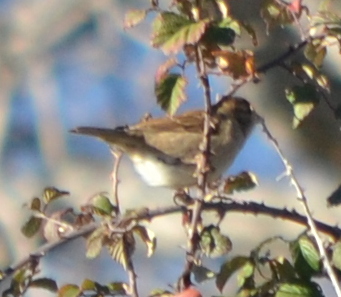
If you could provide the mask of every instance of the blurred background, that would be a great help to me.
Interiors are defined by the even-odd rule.
[[[81,125],[108,127],[137,123],[148,111],[155,116],[163,115],[153,95],[155,70],[166,58],[162,53],[151,47],[149,41],[151,16],[142,24],[126,32],[123,28],[124,13],[133,8],[146,8],[150,1],[87,0],[0,0],[0,194],[2,206],[0,210],[0,263],[3,268],[26,255],[43,242],[24,238],[19,229],[29,215],[23,204],[40,195],[47,185],[71,192],[71,196],[55,203],[55,209],[67,206],[77,207],[102,190],[112,194],[111,170],[112,162],[110,151],[105,144],[90,138],[72,135],[67,131]],[[340,121],[335,120],[331,111],[323,101],[298,131],[291,129],[292,110],[284,95],[284,88],[298,82],[293,80],[282,70],[275,69],[269,71],[258,84],[249,84],[237,93],[247,98],[264,118],[293,166],[309,200],[315,218],[334,224],[338,224],[340,211],[336,208],[327,209],[325,199],[340,185],[341,149]],[[236,195],[236,199],[263,201],[273,206],[301,209],[293,189],[286,178],[276,180],[285,170],[265,134],[258,127],[230,170],[231,175],[245,170],[253,171],[259,178],[259,186],[256,190]],[[146,259],[144,246],[140,245],[136,258],[137,273],[141,274],[139,286],[144,296],[154,287],[166,288],[182,272],[184,235],[181,231],[180,215],[155,220],[150,227],[159,237],[157,253],[150,259]],[[59,286],[67,282],[80,283],[83,278],[92,278],[104,284],[114,280],[126,280],[124,272],[103,252],[98,260],[85,260],[83,239],[79,239],[50,253],[43,261],[44,275],[57,278]],[[247,37],[240,39],[238,45],[255,51],[257,64],[261,65],[282,53],[292,41],[299,42],[300,38],[293,28],[277,28],[267,37],[264,23],[259,21],[260,0],[231,1],[232,12],[238,18],[251,23],[257,31],[260,47],[255,48]],[[285,229],[289,240],[304,229],[290,223],[263,217],[253,217],[241,214],[230,214],[223,225],[225,233],[229,234],[235,246],[232,254],[247,254],[253,246],[268,236],[282,234]],[[120,185],[119,192],[123,209],[146,206],[153,208],[172,204],[172,191],[166,189],[150,188],[141,181],[128,160],[124,159],[120,171]],[[337,47],[329,51],[322,71],[331,78],[332,104],[340,104],[341,86],[341,60]],[[191,78],[188,88],[189,100],[181,107],[181,111],[203,107],[202,92],[195,80]],[[212,79],[213,97],[231,89],[231,81],[225,78]],[[308,3],[312,13],[320,2],[316,0]],[[341,14],[341,3],[335,2],[332,7],[337,13]],[[49,296],[47,292],[33,291],[30,296]],[[210,263],[216,270],[224,258]]]

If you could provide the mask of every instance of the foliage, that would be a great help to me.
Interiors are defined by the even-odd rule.
[[[41,197],[33,198],[28,207],[33,213],[21,229],[26,238],[41,233],[48,243],[42,253],[32,254],[19,264],[2,272],[2,278],[11,277],[11,285],[2,296],[22,296],[30,288],[37,287],[58,293],[59,297],[84,296],[119,296],[123,295],[138,296],[133,258],[136,248],[136,237],[146,245],[148,258],[156,249],[156,236],[147,225],[154,217],[176,212],[183,213],[183,226],[188,236],[185,267],[173,291],[182,292],[176,294],[165,290],[154,290],[150,296],[201,296],[201,292],[193,287],[194,281],[199,285],[205,281],[213,281],[221,294],[232,295],[224,290],[237,276],[235,296],[324,296],[322,290],[316,280],[319,276],[332,278],[340,269],[340,244],[338,240],[341,230],[310,219],[308,210],[304,219],[296,211],[281,210],[274,214],[274,209],[262,204],[237,203],[227,196],[235,192],[251,190],[257,185],[257,178],[253,173],[245,172],[208,187],[205,178],[207,161],[198,166],[198,177],[203,177],[204,186],[200,187],[202,196],[197,199],[183,193],[178,195],[179,203],[172,208],[157,213],[147,208],[130,211],[123,213],[107,193],[98,193],[78,210],[69,208],[49,213],[51,204],[70,193],[50,187],[45,189]],[[250,44],[257,46],[259,42],[258,33],[254,26],[235,18],[230,10],[229,1],[217,0],[172,0],[168,9],[161,8],[157,0],[153,0],[145,10],[132,9],[125,15],[124,28],[131,28],[146,20],[149,15],[153,16],[150,41],[153,47],[162,51],[169,58],[158,68],[155,78],[155,94],[157,104],[170,116],[174,115],[183,102],[187,100],[186,89],[188,68],[194,68],[205,93],[207,115],[209,115],[212,91],[209,80],[218,75],[233,83],[233,88],[226,96],[231,96],[247,83],[256,82],[271,68],[281,67],[297,82],[286,86],[283,92],[293,109],[293,127],[297,129],[322,102],[327,102],[336,118],[340,118],[341,104],[334,106],[330,103],[331,86],[322,68],[330,47],[335,46],[341,51],[341,17],[322,6],[318,11],[312,12],[299,0],[288,2],[276,0],[263,0],[258,14],[263,21],[270,36],[276,28],[289,26],[302,33],[301,40],[296,43],[293,39],[288,51],[260,66],[254,48],[241,48],[238,43],[240,37],[248,36]],[[80,236],[86,236],[86,256],[92,259],[98,257],[104,248],[114,260],[122,265],[129,275],[129,283],[115,281],[107,285],[86,278],[81,284],[65,284],[58,287],[56,281],[44,277],[38,278],[40,260],[48,249],[68,240]],[[270,216],[279,217],[308,226],[307,231],[290,240],[279,237],[269,238],[250,250],[250,254],[230,255],[233,245],[232,240],[220,230],[220,224],[233,205],[240,212],[247,211],[257,214],[261,212]],[[220,218],[219,222],[204,224],[200,217],[206,208],[215,210]],[[314,229],[315,224],[320,231],[330,235],[326,258],[322,252],[321,241]],[[218,272],[204,265],[204,258],[225,257]],[[298,196],[305,204],[305,198],[288,162],[282,158],[291,179],[297,190]],[[210,128],[203,134],[203,157],[209,150]],[[288,255],[277,256],[273,243],[279,241],[284,245]],[[339,205],[340,187],[328,199],[330,206]],[[209,127],[214,126],[214,122],[207,121]],[[195,210],[200,213],[195,221]],[[328,271],[328,262],[332,267],[332,271]]]

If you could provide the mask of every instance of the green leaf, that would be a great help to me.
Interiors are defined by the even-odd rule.
[[[309,279],[315,274],[321,271],[322,265],[321,266],[320,256],[314,242],[306,235],[302,235],[295,241],[290,244],[291,253],[294,261],[294,266],[297,272],[301,277],[305,279]]]
[[[279,26],[290,24],[294,22],[294,18],[293,15],[290,10],[285,3],[280,2],[275,0],[264,0],[262,1],[261,10],[261,15],[267,27],[267,32],[274,27]]]
[[[258,185],[258,183],[256,175],[250,172],[243,172],[238,175],[234,176],[230,176],[225,180],[224,189],[224,193],[229,194],[231,194],[235,192],[244,191],[250,190]]]
[[[226,262],[221,266],[220,270],[217,275],[216,280],[216,285],[220,292],[222,291],[225,285],[229,279],[234,273],[245,265],[250,261],[250,257],[241,256],[237,256]]]
[[[133,228],[133,232],[139,235],[143,242],[146,244],[147,248],[147,256],[150,257],[152,256],[155,250],[156,246],[156,240],[155,233],[153,232],[149,229],[143,226],[138,225]]]
[[[294,297],[292,296],[299,297],[322,297],[324,296],[320,288],[316,283],[310,282],[304,283],[306,282],[302,283],[284,283],[280,285],[275,295],[273,296],[278,297]]]
[[[58,297],[77,297],[81,296],[81,289],[77,286],[72,284],[68,284],[61,287],[58,292]]]
[[[92,281],[94,280],[88,279],[84,279],[86,280],[83,280],[81,287],[82,291],[94,291],[96,288],[96,282]]]
[[[192,269],[192,272],[197,283],[201,283],[207,280],[214,278],[216,275],[216,273],[209,269],[203,266],[194,265]]]
[[[332,206],[336,206],[340,204],[341,204],[341,185],[339,185],[337,189],[327,198],[327,202],[329,207]]]
[[[241,24],[236,20],[230,17],[227,17],[218,23],[218,27],[222,28],[231,29],[236,35],[240,36],[241,34]]]
[[[99,194],[92,198],[91,203],[94,207],[95,214],[96,213],[100,215],[111,215],[114,209],[114,207],[111,203],[109,198],[107,197],[102,193]]]
[[[275,277],[274,278],[282,282],[285,281],[296,279],[297,277],[295,270],[295,269],[289,261],[285,258],[282,256],[270,261],[270,268],[272,272]]]
[[[311,42],[307,44],[304,50],[304,54],[306,58],[310,61],[318,68],[320,68],[322,65],[327,52],[327,51],[326,47],[321,45],[322,41],[320,40],[316,40],[316,39]]]
[[[118,294],[124,295],[128,295],[127,288],[129,288],[129,287],[126,283],[120,282],[112,282],[107,285],[108,289],[112,292],[114,292]]]
[[[21,231],[26,237],[30,238],[36,234],[39,230],[43,219],[32,216],[31,216],[21,229]]]
[[[105,236],[106,238],[105,230],[103,227],[99,227],[99,228],[92,232],[91,234],[87,239],[87,246],[86,257],[92,259],[97,257],[100,253],[104,244]]]
[[[238,275],[238,285],[241,287],[246,285],[246,287],[249,287],[245,284],[249,284],[251,280],[252,283],[253,281],[253,277],[255,270],[255,266],[253,262],[249,261],[241,268],[241,269]]]
[[[201,233],[200,236],[200,247],[203,252],[206,256],[213,257],[218,257],[226,254],[231,251],[232,247],[232,243],[230,239],[228,237],[221,234],[219,228],[215,226],[211,225],[209,226],[204,228]]]
[[[297,128],[302,122],[311,112],[319,102],[319,96],[314,86],[310,84],[306,84],[302,86],[295,86],[292,88],[287,88],[285,91],[287,99],[293,106],[294,111],[293,128]]]
[[[38,278],[40,279],[36,279],[30,282],[29,287],[33,287],[45,289],[51,292],[57,292],[58,288],[57,284],[55,283],[57,282],[52,279],[48,278]]]
[[[161,48],[165,54],[175,54],[179,52],[185,44],[194,44],[198,42],[202,36],[205,31],[207,23],[207,20],[203,20],[198,22],[193,22],[186,18],[177,14],[170,12],[163,12],[156,18],[153,24],[152,45],[157,48]]]
[[[44,189],[43,196],[43,200],[44,198],[45,203],[48,203],[63,196],[68,195],[69,195],[69,192],[65,191],[61,191],[57,189],[54,187],[48,187]]]
[[[186,87],[187,82],[185,78],[179,74],[171,74],[166,75],[163,79],[155,84],[155,92],[157,99],[157,101],[161,108],[171,115],[174,115],[177,110],[181,104],[186,100],[185,85]]]
[[[201,41],[202,41],[209,45],[213,45],[226,46],[231,45],[234,41],[236,35],[234,31],[232,29],[228,28],[223,28],[219,27],[211,26],[206,31],[204,35],[202,36]]]
[[[336,242],[333,247],[332,259],[332,263],[340,272],[341,268],[341,242],[340,240]]]
[[[125,14],[124,23],[124,27],[125,29],[133,27],[137,25],[145,19],[147,14],[148,10],[144,10],[134,9],[129,11]]]
[[[116,236],[111,242],[107,244],[108,250],[112,258],[123,266],[124,269],[127,269],[128,264],[133,253],[135,249],[135,242],[134,238],[131,233],[125,233],[121,236]]]

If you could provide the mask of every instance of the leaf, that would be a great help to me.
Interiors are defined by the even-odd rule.
[[[340,272],[341,268],[341,242],[339,239],[333,246],[332,258],[332,262],[333,266],[337,268]]]
[[[41,210],[41,200],[38,198],[36,197],[32,199],[30,207],[31,210],[40,212]]]
[[[48,242],[52,242],[60,239],[65,232],[71,230],[72,226],[68,223],[64,221],[63,221],[62,217],[66,214],[72,212],[72,208],[67,208],[69,209],[65,209],[58,211],[56,211],[49,216],[44,222],[43,233],[44,237]]]
[[[287,99],[293,106],[294,110],[293,128],[297,128],[302,122],[311,112],[319,102],[319,97],[314,86],[310,84],[306,84],[302,86],[295,86],[292,88],[287,88],[285,91]]]
[[[39,231],[42,221],[42,220],[43,219],[32,216],[31,216],[21,229],[21,231],[27,238],[31,238],[33,236]]]
[[[47,203],[48,203],[63,196],[68,195],[69,195],[69,192],[65,191],[58,190],[57,188],[53,187],[47,187],[46,189],[45,187],[43,194],[43,198],[46,204]]]
[[[207,255],[205,256],[214,257],[218,257],[226,254],[231,251],[232,247],[232,243],[230,239],[226,236],[221,234],[219,228],[215,226],[211,225],[209,226],[204,228],[201,233],[200,236],[200,247],[202,251]]]
[[[294,266],[297,272],[302,278],[306,279],[310,279],[310,277],[318,272],[320,272],[322,267],[319,253],[313,241],[306,235],[302,235],[295,241],[290,244],[290,248],[291,252],[294,262]]]
[[[125,14],[124,23],[124,28],[127,29],[133,27],[137,25],[145,19],[147,14],[148,10],[144,10],[134,9],[129,11]]]
[[[178,63],[176,58],[174,57],[170,57],[172,58],[167,59],[164,63],[159,66],[156,73],[155,78],[156,83],[160,83],[161,80],[165,78],[168,74],[171,68],[173,68]]]
[[[81,296],[81,289],[77,286],[72,284],[68,284],[61,287],[58,292],[58,297],[77,297]]]
[[[86,257],[92,259],[97,257],[100,253],[104,244],[104,241],[106,236],[104,227],[100,227],[91,233],[91,234],[87,239],[87,246]]]
[[[186,18],[172,12],[163,12],[156,18],[153,24],[152,45],[157,48],[161,48],[165,54],[175,54],[179,52],[185,44],[194,44],[198,42],[205,31],[207,22],[207,20],[203,20],[198,22],[193,22]]]
[[[109,242],[106,245],[112,258],[123,266],[124,269],[126,270],[131,257],[135,249],[135,242],[134,238],[131,233],[125,233],[122,235],[118,236],[118,235],[115,237]]]
[[[251,189],[258,185],[258,183],[256,175],[250,172],[243,172],[238,175],[234,176],[230,176],[225,180],[224,189],[224,193],[229,194],[231,194],[235,192],[235,191],[239,192],[240,191],[246,191]]]
[[[304,50],[304,54],[306,58],[310,61],[319,69],[322,65],[327,52],[327,51],[326,47],[322,45],[322,41],[320,40],[314,39],[313,41],[307,44]]]
[[[245,78],[250,76],[254,76],[256,71],[255,66],[254,55],[253,51],[243,50],[235,52],[224,50],[220,51],[215,51],[211,53],[217,58],[217,62],[218,66],[223,73],[230,76],[234,79],[238,79]]]
[[[115,292],[117,294],[124,295],[128,295],[128,293],[130,289],[128,284],[121,282],[112,282],[107,285],[108,289],[112,292]]]
[[[334,206],[339,206],[337,205],[341,204],[341,185],[339,185],[339,186],[327,199],[327,203],[329,207]]]
[[[152,256],[156,248],[156,240],[155,233],[153,232],[149,229],[143,226],[138,225],[134,227],[132,231],[140,236],[140,237],[147,247],[147,256],[150,257]]]
[[[48,278],[38,278],[40,279],[36,279],[30,282],[29,287],[33,287],[45,289],[51,292],[57,292],[58,288],[57,284],[55,283],[57,282],[52,279]]]
[[[91,203],[94,208],[94,212],[97,214],[102,215],[106,215],[110,216],[112,213],[114,209],[114,207],[111,203],[109,198],[107,197],[102,193],[99,193],[101,194],[95,196],[91,199]]]
[[[295,269],[287,259],[282,256],[281,256],[269,262],[271,270],[275,279],[280,281],[282,282],[295,279],[297,276],[295,270]]]
[[[249,261],[241,268],[241,269],[238,275],[238,283],[239,287],[244,287],[248,288],[251,280],[251,282],[253,282],[253,277],[255,270],[255,266],[253,262]]]
[[[231,45],[234,42],[236,34],[232,29],[216,26],[210,26],[206,31],[202,37],[200,41],[204,42],[210,46],[214,45],[225,46]]]
[[[278,297],[293,297],[291,296],[300,297],[322,297],[324,296],[320,288],[317,284],[312,282],[307,282],[301,283],[295,282],[297,283],[284,283],[279,286],[277,291],[275,295],[273,296]]]
[[[218,274],[217,273],[216,281],[216,285],[221,293],[225,285],[229,279],[234,273],[245,265],[250,261],[249,257],[241,256],[237,256],[229,260],[222,265]]]
[[[216,273],[209,269],[203,266],[194,265],[192,269],[192,272],[197,283],[201,283],[207,280],[214,278],[216,275]]]
[[[177,110],[183,101],[184,102],[186,99],[185,87],[187,83],[185,78],[179,74],[169,74],[158,83],[156,81],[155,88],[155,92],[157,99],[157,101],[161,108],[171,115],[174,115]]]
[[[264,0],[262,1],[261,10],[261,15],[263,19],[266,24],[267,29],[267,33],[269,33],[269,30],[277,26],[281,26],[293,23],[294,22],[294,18],[292,13],[289,8],[286,4],[275,0]]]
[[[81,287],[82,291],[94,291],[96,288],[96,282],[92,281],[94,280],[88,279],[84,279],[86,280],[83,280]]]
[[[254,46],[258,46],[258,42],[257,35],[255,30],[250,24],[245,22],[241,22],[241,26],[248,34],[251,37],[252,41],[252,42]]]

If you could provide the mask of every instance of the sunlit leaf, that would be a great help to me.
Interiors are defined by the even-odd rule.
[[[176,112],[178,108],[186,99],[185,87],[187,83],[185,78],[179,74],[174,74],[170,73],[158,83],[155,84],[155,92],[157,99],[158,104],[160,105],[162,109],[166,111],[168,114],[172,115]]]
[[[58,289],[56,281],[52,279],[48,278],[41,278],[37,279],[34,279],[34,280],[30,282],[29,287],[33,287],[38,288],[45,289],[51,292],[57,292]]]
[[[301,123],[311,112],[319,102],[319,96],[314,86],[310,84],[306,84],[302,86],[295,86],[291,88],[287,88],[285,91],[288,101],[293,105],[294,111],[293,128],[297,128]]]
[[[164,63],[159,66],[156,73],[155,78],[156,83],[160,83],[162,79],[164,79],[169,72],[171,68],[173,68],[177,63],[177,59],[174,57],[170,57],[172,58],[167,59]]]
[[[338,187],[327,199],[328,206],[339,206],[337,205],[341,204],[341,185],[338,186]]]
[[[90,236],[87,239],[87,247],[86,256],[91,259],[96,258],[100,253],[102,249],[106,235],[105,233],[105,229],[102,227],[101,227],[92,232]]]
[[[254,76],[256,71],[255,67],[254,54],[252,51],[244,50],[235,52],[225,50],[221,51],[216,51],[212,53],[217,59],[217,63],[222,72],[227,75],[232,76],[233,79],[238,79],[247,77]]]
[[[333,245],[332,260],[333,261],[331,261],[334,267],[335,266],[340,272],[341,270],[341,241],[339,240]]]
[[[255,270],[255,266],[253,262],[249,261],[247,262],[246,262],[240,270],[238,274],[238,283],[239,287],[247,286],[248,281],[253,281],[253,277]]]
[[[267,33],[271,29],[276,26],[281,26],[293,23],[294,22],[294,18],[292,13],[287,5],[283,2],[278,1],[274,0],[263,0],[262,3],[261,9],[261,13],[262,17],[266,24],[267,28]]]
[[[301,283],[296,282],[294,283],[284,283],[279,286],[277,291],[275,295],[273,296],[278,297],[293,297],[291,296],[300,297],[322,297],[324,296],[321,289],[320,288],[316,283],[311,282],[307,282]]]
[[[45,187],[43,194],[43,198],[46,204],[47,203],[48,203],[63,196],[68,195],[69,195],[69,192],[65,191],[58,190],[57,188],[53,187],[47,187],[46,189]]]
[[[112,282],[107,285],[107,286],[110,291],[110,292],[114,292],[118,294],[124,295],[128,295],[129,287],[129,285],[125,283],[121,282]]]
[[[152,256],[155,250],[156,246],[156,238],[154,232],[153,232],[149,229],[143,226],[138,225],[133,228],[133,232],[136,234],[138,234],[147,247],[147,256],[150,257]]]
[[[229,279],[235,272],[241,268],[247,263],[251,260],[247,257],[241,256],[237,256],[229,260],[222,265],[218,274],[217,273],[216,281],[216,285],[219,290],[222,291],[225,285]]]
[[[225,181],[224,188],[224,192],[227,194],[231,194],[236,191],[238,192],[240,191],[244,191],[249,190],[257,186],[258,184],[257,178],[256,175],[250,172],[243,172],[238,175],[234,176],[229,176]]]
[[[211,225],[209,226],[204,228],[201,233],[200,236],[200,247],[203,253],[210,257],[218,257],[227,254],[232,248],[232,243],[228,237],[224,235],[221,234],[219,228],[215,226]]]
[[[241,34],[241,24],[236,20],[229,16],[225,18],[218,23],[218,27],[222,28],[231,29],[235,34],[236,35],[240,36]]]
[[[30,238],[36,234],[39,230],[43,219],[32,216],[31,216],[21,229],[21,231],[26,237]]]
[[[125,29],[133,27],[137,25],[142,21],[144,20],[146,16],[148,11],[146,10],[145,10],[134,9],[129,11],[125,14],[124,23],[124,27]]]
[[[114,238],[109,242],[106,245],[110,254],[113,259],[122,265],[124,269],[127,269],[128,264],[133,253],[135,249],[135,242],[134,238],[131,233],[125,233],[123,234],[119,236],[119,235]]]
[[[175,54],[179,52],[185,44],[193,44],[199,41],[206,29],[207,20],[203,20],[198,22],[193,22],[186,18],[177,14],[170,12],[163,12],[156,18],[153,24],[152,44],[154,47],[161,48],[165,54]]]
[[[77,297],[81,296],[81,289],[77,286],[72,284],[68,284],[63,286],[58,290],[58,297]]]
[[[114,207],[111,203],[109,198],[107,197],[102,193],[100,193],[92,198],[91,200],[91,204],[93,205],[95,213],[99,214],[100,215],[111,215],[114,209]]]
[[[86,279],[84,280],[83,281],[81,287],[82,290],[85,291],[95,290],[96,289],[96,285],[95,281],[94,281],[90,279]]]
[[[290,248],[291,252],[294,262],[294,266],[297,272],[302,277],[308,279],[313,275],[319,272],[322,268],[321,263],[320,256],[315,244],[308,236],[302,235],[295,241],[290,244]]]
[[[327,51],[326,47],[322,45],[320,40],[313,40],[313,41],[307,44],[304,50],[305,57],[310,61],[318,68],[320,68],[322,65],[324,61]]]

